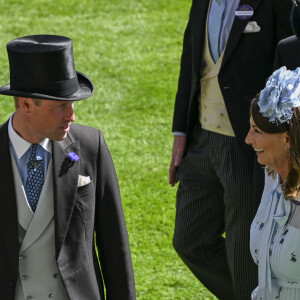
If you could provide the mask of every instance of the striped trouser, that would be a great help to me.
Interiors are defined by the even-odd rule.
[[[192,141],[186,154],[181,163],[178,172],[180,182],[177,194],[175,229],[173,241],[174,247],[181,258],[199,280],[214,294],[220,299],[233,300],[250,300],[251,291],[257,286],[257,271],[250,255],[249,246],[249,236],[250,226],[253,216],[253,188],[252,183],[253,163],[247,161],[246,157],[242,152],[236,138],[227,136],[201,129],[199,125],[194,128]],[[222,237],[225,230],[226,238]]]

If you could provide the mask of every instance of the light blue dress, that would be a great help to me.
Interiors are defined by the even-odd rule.
[[[259,284],[252,294],[252,299],[263,300],[296,300],[300,299],[300,206],[296,205],[290,200],[286,200],[283,195],[282,187],[279,183],[279,176],[277,176],[274,185],[268,195],[263,198],[256,215],[251,226],[250,237],[250,246],[251,254],[258,267]]]

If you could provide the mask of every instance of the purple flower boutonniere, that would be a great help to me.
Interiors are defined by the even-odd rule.
[[[68,155],[68,157],[70,160],[75,162],[79,160],[80,156],[79,158],[79,154],[78,156],[75,152],[70,152]]]
[[[59,177],[61,177],[68,172],[68,171],[79,159],[81,157],[74,152],[70,152],[64,160],[59,171]]]

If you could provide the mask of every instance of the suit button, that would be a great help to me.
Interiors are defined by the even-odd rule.
[[[19,256],[19,260],[23,260],[24,258],[24,256],[20,255]]]
[[[58,273],[54,273],[56,274],[53,274],[54,279],[55,278],[59,278],[59,274]]]
[[[32,300],[34,298],[32,296],[28,296],[27,295],[26,300]]]
[[[28,278],[28,276],[27,275],[23,275],[22,278],[22,280],[27,280]]]
[[[53,294],[49,294],[48,298],[50,299],[54,299],[54,295]]]

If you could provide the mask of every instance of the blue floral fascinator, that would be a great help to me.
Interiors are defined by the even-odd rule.
[[[269,121],[276,124],[289,122],[293,115],[292,107],[293,108],[300,106],[300,69],[298,68],[294,71],[287,70],[286,67],[282,67],[275,71],[269,78],[264,89],[261,91],[258,103],[260,109],[260,113],[265,117],[269,118]]]

